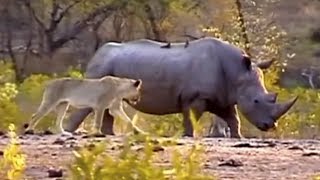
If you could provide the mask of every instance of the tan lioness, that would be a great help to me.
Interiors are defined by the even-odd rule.
[[[122,119],[128,121],[139,133],[146,133],[134,125],[123,109],[123,101],[124,99],[134,104],[140,100],[140,91],[142,83],[141,79],[137,80],[110,76],[106,76],[100,79],[82,79],[62,78],[49,81],[46,85],[41,103],[36,113],[33,114],[26,132],[33,130],[40,120],[43,117],[55,108],[57,115],[56,125],[62,134],[71,135],[71,133],[63,130],[63,120],[67,110],[70,105],[76,108],[92,108],[95,115],[94,120],[94,133],[101,134],[101,128],[105,109],[109,109],[109,112],[114,116],[118,116]]]

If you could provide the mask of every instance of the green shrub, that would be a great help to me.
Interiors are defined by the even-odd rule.
[[[19,122],[22,117],[22,115],[17,104],[15,103],[15,99],[18,93],[17,87],[16,84],[11,83],[7,82],[2,85],[0,85],[0,114],[1,120],[0,129],[5,129],[7,128],[9,124],[13,123],[15,124]]]
[[[18,102],[21,107],[23,112],[25,116],[24,122],[28,121],[31,117],[32,114],[36,112],[37,109],[41,102],[43,93],[44,92],[44,88],[47,81],[52,79],[54,78],[47,75],[39,74],[35,74],[28,77],[20,84],[19,89],[19,95]],[[53,111],[43,118],[37,126],[36,129],[42,129],[40,130],[46,129],[53,126],[56,115]]]
[[[133,136],[125,137],[124,143],[120,146],[122,148],[119,153],[113,156],[106,152],[106,143],[92,143],[83,147],[78,150],[73,152],[75,160],[69,165],[70,179],[78,179],[95,180],[106,179],[104,180],[113,179],[121,179],[126,180],[137,179],[141,180],[158,179],[197,180],[205,180],[214,179],[214,177],[207,176],[201,171],[203,150],[198,141],[194,145],[193,144],[188,154],[185,148],[183,153],[174,145],[178,143],[174,140],[164,141],[158,141],[153,139],[148,136]],[[156,147],[169,147],[173,148],[171,164],[167,166],[157,166],[153,163],[159,155],[153,152]],[[144,144],[140,150],[137,150],[131,146],[140,142]],[[197,131],[201,128],[198,124],[195,124],[196,130]]]
[[[9,132],[8,132],[10,140],[9,142],[4,149],[3,158],[0,159],[0,169],[1,169],[0,173],[0,177],[5,177],[5,176],[10,180],[16,180],[21,179],[22,176],[26,167],[26,163],[25,156],[21,151],[19,143],[19,139],[16,134],[16,130],[14,124],[10,124],[9,127]]]
[[[81,78],[79,79],[84,78],[84,75],[80,70],[76,68],[70,67],[67,72],[66,75],[67,76],[74,78]]]

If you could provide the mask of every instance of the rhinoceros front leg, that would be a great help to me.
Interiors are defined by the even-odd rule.
[[[196,100],[189,104],[186,104],[183,109],[183,116],[184,136],[193,137],[193,127],[190,118],[190,110],[192,110],[197,121],[198,121],[200,117],[201,117],[205,110],[205,101],[203,100]]]
[[[224,119],[227,123],[230,129],[230,134],[231,138],[241,138],[243,137],[240,132],[240,119],[237,111],[235,107],[233,106],[228,108],[227,108],[223,110],[220,112],[221,116],[220,117]]]
[[[64,127],[65,131],[70,132],[74,132],[80,125],[84,120],[92,111],[92,109],[90,108],[82,108],[84,109],[80,109],[78,110],[77,108],[76,112],[74,112],[71,114],[66,127],[65,128]]]
[[[110,135],[114,135],[113,127],[114,123],[114,117],[110,114],[109,109],[106,109],[104,113],[103,122],[101,129],[102,133],[105,134]]]

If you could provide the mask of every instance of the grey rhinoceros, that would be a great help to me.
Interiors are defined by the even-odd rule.
[[[272,61],[266,61],[259,63],[255,63],[245,54],[243,50],[227,42],[215,38],[207,37],[200,39],[188,42],[187,46],[184,42],[178,43],[171,43],[170,46],[160,42],[145,39],[141,39],[123,43],[118,43],[110,42],[100,47],[91,60],[88,65],[85,74],[85,78],[98,78],[108,75],[143,80],[143,85],[141,91],[142,95],[140,101],[136,104],[131,106],[142,112],[157,115],[161,115],[173,113],[183,113],[184,136],[193,136],[193,128],[189,118],[189,110],[192,108],[197,119],[206,111],[213,113],[226,121],[230,129],[231,137],[241,137],[239,119],[236,106],[250,122],[263,132],[276,127],[276,121],[291,108],[298,98],[295,97],[285,103],[280,104],[276,103],[277,93],[268,93],[265,87],[262,70],[268,68],[272,63]],[[91,109],[81,109],[71,115],[66,131],[73,132],[91,111]],[[113,134],[113,123],[114,119],[106,109],[102,131],[106,134]]]

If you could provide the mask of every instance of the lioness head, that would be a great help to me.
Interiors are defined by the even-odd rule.
[[[124,90],[123,96],[125,96],[122,98],[128,101],[132,104],[137,104],[135,103],[139,102],[141,96],[140,89],[141,91],[142,80],[140,79],[136,80],[132,80],[130,79],[124,86],[123,90]]]

